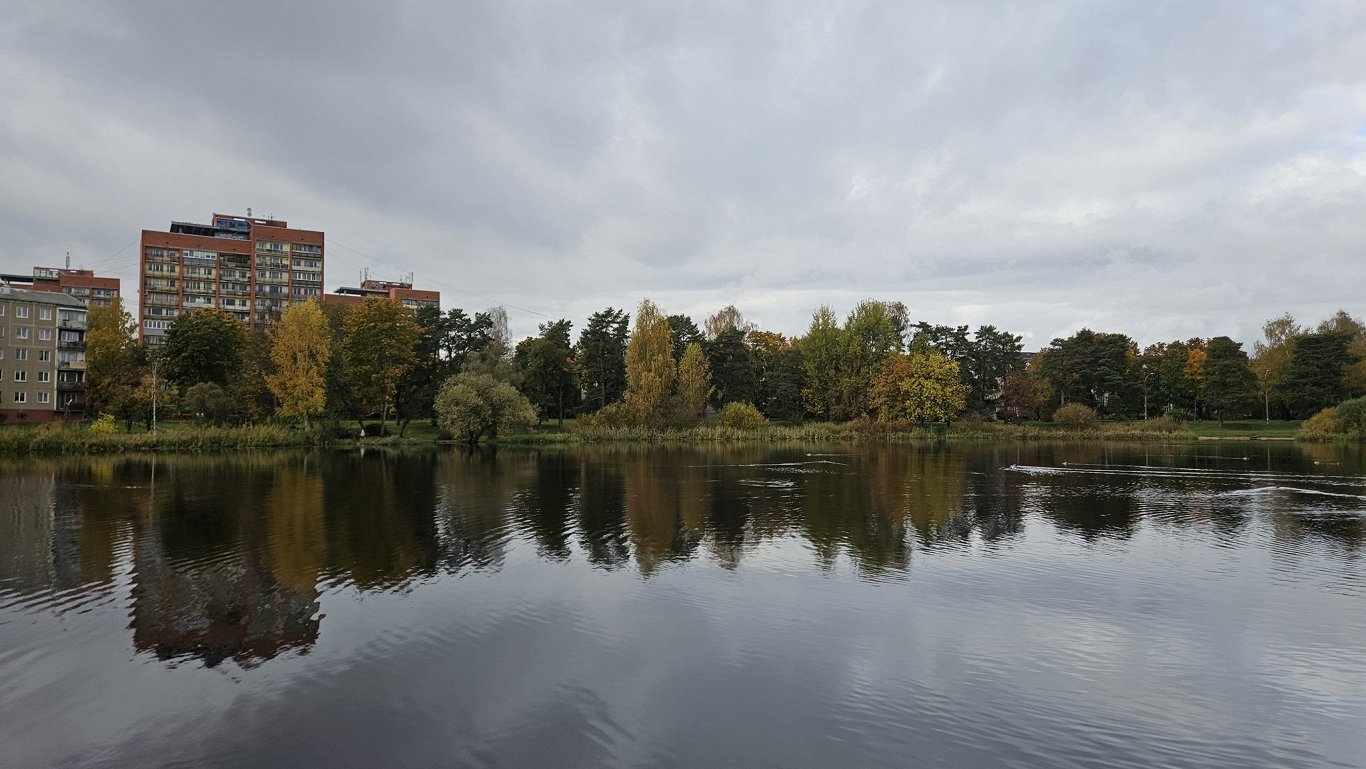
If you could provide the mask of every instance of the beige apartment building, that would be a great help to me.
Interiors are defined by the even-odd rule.
[[[80,418],[84,412],[85,374],[85,337],[87,326],[87,304],[65,293],[20,289],[0,281],[0,419],[7,423],[48,421],[65,418]]]

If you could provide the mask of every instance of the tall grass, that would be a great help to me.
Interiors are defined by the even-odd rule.
[[[261,424],[227,427],[199,426],[189,427],[183,426],[158,432],[124,433],[92,430],[85,424],[46,423],[34,426],[17,426],[0,429],[0,454],[99,454],[144,451],[218,451],[278,447],[314,447],[324,444],[322,433],[317,429],[302,430],[285,425]]]

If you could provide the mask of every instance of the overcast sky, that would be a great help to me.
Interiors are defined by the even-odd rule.
[[[505,305],[518,338],[548,318],[583,319],[606,306],[633,308],[643,296],[698,320],[729,302],[770,330],[799,335],[822,303],[842,316],[864,297],[904,301],[915,320],[994,325],[1024,335],[1027,350],[1086,326],[1150,341],[1227,334],[1250,344],[1263,321],[1286,310],[1314,323],[1340,307],[1366,316],[1366,2],[723,2],[194,2],[58,3],[0,0],[0,273],[71,262],[123,277],[125,294],[134,293],[139,233],[177,220],[207,221],[211,212],[270,214],[327,234],[326,287],[413,271],[419,286],[441,289],[445,308]]]

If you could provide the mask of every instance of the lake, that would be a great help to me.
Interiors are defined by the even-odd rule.
[[[6,767],[304,766],[607,767],[1366,767],[1366,460],[1356,447],[1210,442],[1172,445],[991,444],[502,450],[354,451],[0,461],[0,761]]]

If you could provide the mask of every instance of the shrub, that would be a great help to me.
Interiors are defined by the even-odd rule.
[[[1186,430],[1184,423],[1169,414],[1164,415],[1150,419],[1138,424],[1146,431],[1164,433],[1174,433]]]
[[[739,430],[756,430],[768,426],[768,421],[754,405],[744,402],[730,402],[725,405],[718,416],[717,421],[721,426]]]
[[[1336,407],[1336,428],[1338,432],[1354,435],[1359,438],[1366,438],[1366,397],[1360,397],[1343,402]]]
[[[1055,411],[1052,418],[1055,423],[1071,429],[1084,429],[1093,427],[1098,423],[1099,419],[1095,411],[1089,407],[1082,404],[1073,403],[1062,406]]]
[[[636,426],[636,420],[624,402],[619,401],[610,404],[597,411],[580,417],[576,422],[577,427],[597,429],[631,427]]]
[[[105,413],[90,423],[88,430],[89,433],[97,435],[107,435],[116,433],[116,421],[114,415]]]
[[[1295,437],[1300,440],[1329,440],[1339,432],[1338,421],[1338,410],[1335,406],[1323,409],[1306,420]]]

